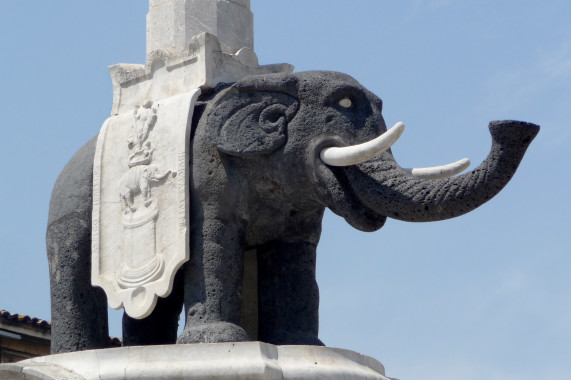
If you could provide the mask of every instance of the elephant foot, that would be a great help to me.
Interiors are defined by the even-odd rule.
[[[190,326],[186,326],[182,333],[177,340],[177,344],[206,343],[239,342],[250,341],[251,339],[243,328],[235,324],[227,322],[216,322]]]

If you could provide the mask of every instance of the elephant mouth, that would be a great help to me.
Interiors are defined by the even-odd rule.
[[[314,184],[313,189],[314,196],[318,203],[345,219],[351,226],[362,231],[371,232],[378,230],[386,223],[386,216],[378,213],[361,201],[361,197],[357,194],[345,172],[345,168],[332,166],[324,163],[320,156],[323,150],[333,147],[342,147],[347,146],[340,136],[329,135],[327,136],[320,136],[311,142],[307,151],[307,175]]]

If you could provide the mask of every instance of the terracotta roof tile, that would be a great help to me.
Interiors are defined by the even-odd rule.
[[[44,320],[28,316],[9,312],[5,310],[0,309],[0,322],[4,322],[16,325],[26,325],[46,330],[51,331],[51,322]],[[114,337],[109,337],[109,344],[113,347],[120,347],[122,344],[121,339]]]
[[[5,310],[0,310],[0,321],[4,321],[8,323],[33,326],[51,330],[51,322],[44,320],[28,316],[29,315],[23,315],[9,312]]]

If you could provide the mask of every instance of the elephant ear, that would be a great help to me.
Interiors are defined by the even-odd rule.
[[[295,115],[299,107],[299,103],[295,95],[296,81],[292,75],[277,74],[275,75],[264,75],[248,77],[236,83],[216,96],[209,106],[206,129],[212,142],[220,150],[231,155],[260,155],[269,154],[285,144],[287,139],[287,125]]]

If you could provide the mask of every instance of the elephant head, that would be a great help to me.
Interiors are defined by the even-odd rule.
[[[468,160],[437,168],[420,170],[403,169],[396,162],[389,148],[405,127],[400,123],[388,131],[382,115],[382,101],[348,75],[332,72],[305,72],[296,74],[277,74],[247,77],[225,90],[210,105],[205,118],[210,139],[220,151],[233,156],[263,156],[265,161],[287,163],[275,166],[291,174],[283,185],[298,197],[330,209],[347,220],[355,228],[365,231],[373,231],[382,227],[387,217],[411,222],[434,221],[455,217],[473,210],[497,194],[513,176],[527,148],[540,129],[537,125],[515,121],[494,121],[489,126],[493,141],[490,153],[481,165],[466,174],[453,176],[470,165]]]
[[[249,339],[240,326],[240,304],[235,303],[241,298],[242,255],[245,250],[256,250],[258,262],[258,339],[272,344],[322,344],[318,337],[318,289],[315,280],[315,254],[321,231],[321,221],[326,207],[346,219],[349,224],[362,231],[373,231],[382,227],[388,217],[409,221],[430,221],[455,217],[476,208],[496,194],[513,175],[527,147],[538,132],[539,126],[520,122],[492,122],[491,127],[493,143],[489,156],[477,169],[458,177],[452,177],[469,164],[467,160],[434,169],[406,170],[397,164],[389,148],[402,132],[404,125],[399,123],[388,131],[382,116],[382,101],[349,76],[332,72],[306,72],[294,74],[273,74],[247,77],[211,96],[202,112],[195,112],[199,122],[193,134],[193,163],[192,184],[194,234],[191,258],[184,277],[188,279],[185,288],[186,327],[178,342],[232,341]]]

